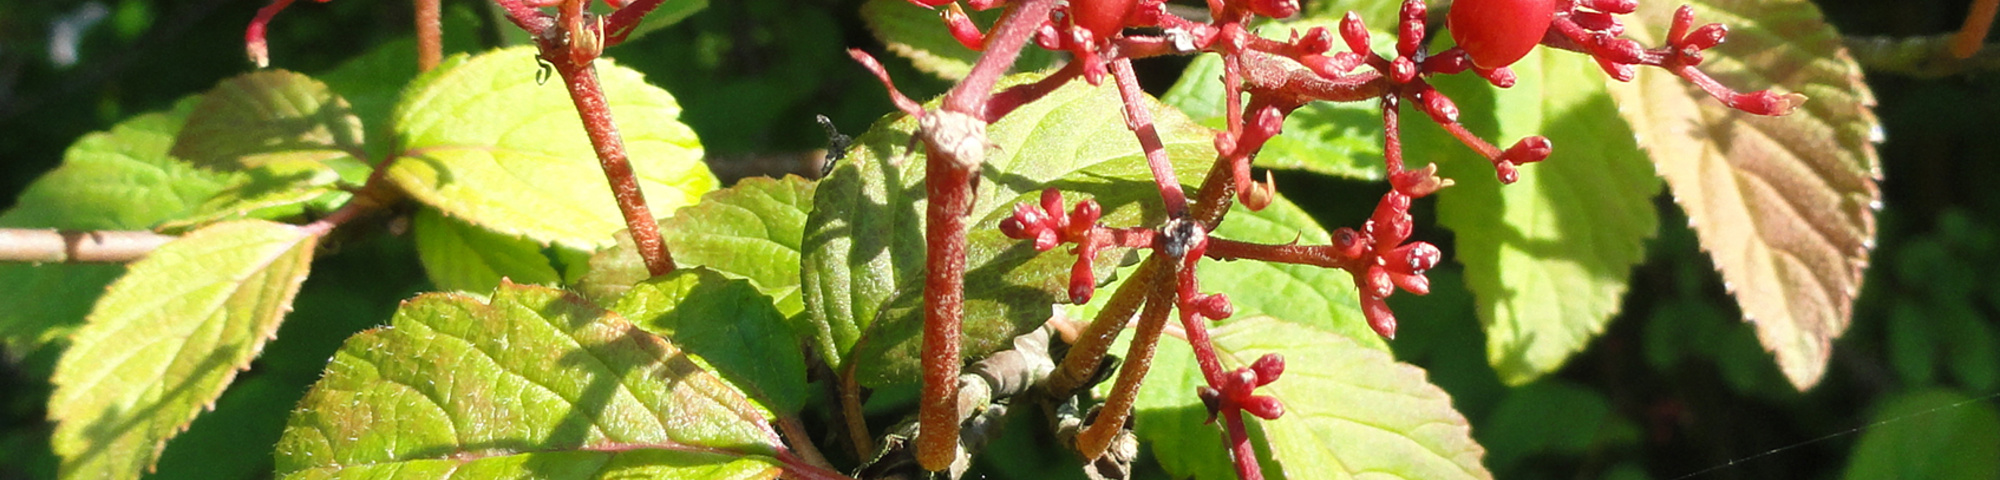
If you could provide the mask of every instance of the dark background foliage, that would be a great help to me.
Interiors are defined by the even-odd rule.
[[[1522,387],[1503,387],[1484,360],[1484,337],[1452,263],[1432,275],[1438,290],[1429,297],[1396,296],[1404,327],[1395,346],[1400,357],[1430,369],[1433,381],[1449,390],[1489,452],[1487,463],[1500,478],[1701,478],[1870,478],[1870,462],[1899,462],[1889,468],[1941,479],[1939,465],[1978,478],[2000,478],[2000,459],[1955,457],[1952,450],[1912,448],[1894,456],[1860,446],[1869,435],[1930,435],[1971,409],[1992,410],[2000,379],[2000,221],[2000,75],[1988,71],[1931,79],[1870,72],[1887,141],[1881,145],[1885,202],[1877,248],[1851,330],[1838,342],[1826,382],[1804,395],[1791,390],[1756,342],[1670,199],[1659,198],[1662,228],[1634,277],[1623,313],[1591,347],[1557,374]],[[607,53],[677,95],[718,173],[726,178],[759,172],[807,171],[826,139],[812,116],[824,113],[849,133],[858,133],[891,108],[879,86],[841,52],[854,45],[877,51],[906,93],[924,98],[946,87],[883,52],[857,16],[860,0],[716,0],[687,21]],[[262,2],[254,0],[94,0],[86,2],[0,1],[0,206],[9,206],[25,184],[57,164],[69,142],[132,115],[157,109],[251,68],[242,53],[242,28]],[[397,301],[429,287],[406,243],[379,239],[342,244],[315,267],[309,284],[276,343],[189,432],[170,444],[156,477],[263,478],[271,469],[268,453],[288,412],[347,334],[385,322]],[[271,44],[276,66],[308,73],[322,72],[363,51],[410,35],[409,3],[342,0],[326,3],[300,2],[273,24]],[[44,409],[53,354],[45,352],[0,363],[0,479],[53,477]],[[1906,37],[1939,34],[1959,27],[1966,0],[1825,0],[1817,2],[1845,35]],[[1350,225],[1365,217],[1385,187],[1300,174],[1280,174],[1286,193],[1328,225]],[[985,466],[995,478],[1073,477],[1072,461],[1026,442],[1038,429],[1024,424],[994,454],[1037,457]],[[448,48],[465,52],[505,40],[480,1],[446,0]],[[1148,61],[1148,87],[1157,91],[1172,83],[1181,61]],[[57,25],[94,16],[99,20],[66,41]],[[1450,231],[1429,227],[1416,235],[1450,249]],[[34,301],[0,294],[0,304]],[[1420,225],[1432,208],[1418,205]]]

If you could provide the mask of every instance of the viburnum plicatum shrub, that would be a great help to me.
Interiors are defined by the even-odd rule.
[[[1425,3],[1210,0],[1205,9],[1149,0],[871,0],[862,12],[890,49],[957,83],[929,104],[906,98],[873,55],[850,50],[900,109],[836,148],[825,179],[750,179],[720,190],[672,96],[601,55],[702,5],[697,1],[495,1],[535,46],[443,57],[435,1],[419,1],[415,67],[378,52],[317,78],[270,68],[263,34],[291,0],[260,10],[245,34],[256,71],[80,142],[0,220],[0,226],[44,228],[53,250],[35,261],[131,261],[119,265],[4,265],[0,279],[54,306],[9,317],[8,349],[34,351],[64,339],[49,406],[63,477],[132,478],[151,467],[168,441],[213,403],[279,330],[323,246],[386,233],[407,237],[437,292],[404,301],[386,325],[349,337],[291,415],[273,455],[282,478],[409,477],[907,478],[962,474],[1014,409],[1038,411],[1059,449],[1075,452],[1092,478],[1127,478],[1143,446],[1173,476],[1490,478],[1465,419],[1422,371],[1386,353],[1400,321],[1387,302],[1397,290],[1424,295],[1446,251],[1418,236],[1412,206],[1432,195],[1488,329],[1490,359],[1505,381],[1521,383],[1553,370],[1604,327],[1655,224],[1650,200],[1664,178],[1782,369],[1799,389],[1815,384],[1849,315],[1879,209],[1869,92],[1812,5],[1799,2],[1638,3],[1627,0],[1461,0],[1441,14]],[[1383,180],[1389,185],[1366,219],[1327,232],[1291,203],[1257,165]],[[1140,90],[1133,59],[1200,55],[1162,102]],[[869,392],[916,386],[914,418],[891,425],[870,421]],[[63,309],[89,313],[72,329]]]

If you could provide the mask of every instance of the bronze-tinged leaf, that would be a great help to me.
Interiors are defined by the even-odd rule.
[[[1744,313],[1791,382],[1801,390],[1814,386],[1823,375],[1833,339],[1846,330],[1876,230],[1874,213],[1880,207],[1879,158],[1873,145],[1881,138],[1872,93],[1863,82],[1861,70],[1842,46],[1841,38],[1812,3],[1801,0],[1772,1],[1718,0],[1694,3],[1697,21],[1722,23],[1731,27],[1727,42],[1707,54],[1701,69],[1740,91],[1772,88],[1809,95],[1810,100],[1788,117],[1761,117],[1729,110],[1687,82],[1659,69],[1644,69],[1633,83],[1612,85],[1622,111],[1692,224]],[[1629,35],[1648,45],[1659,45],[1676,2],[1645,2],[1637,16],[1647,24],[1630,29]]]

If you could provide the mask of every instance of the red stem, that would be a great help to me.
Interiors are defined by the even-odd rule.
[[[1244,420],[1240,412],[1228,412],[1223,418],[1227,431],[1227,440],[1235,458],[1235,466],[1240,480],[1262,480],[1261,470],[1255,455],[1253,444],[1249,440]]]
[[[967,220],[982,158],[961,158],[960,150],[974,142],[984,145],[983,127],[975,138],[953,138],[950,145],[936,145],[938,131],[920,132],[925,139],[927,171],[925,181],[927,193],[925,324],[922,340],[923,381],[916,452],[918,463],[928,471],[940,471],[949,467],[957,452],[959,427],[957,378],[960,370],[959,334],[962,317]],[[1012,66],[1021,49],[1054,8],[1054,0],[1025,0],[1012,3],[987,40],[987,48],[967,76],[944,97],[942,110],[964,115],[937,124],[966,120],[981,121],[997,80]]]
[[[441,0],[415,0],[415,26],[417,43],[419,72],[426,72],[436,67],[442,60]]]
[[[926,319],[922,340],[923,367],[917,457],[923,467],[931,471],[940,471],[948,467],[955,456],[959,427],[957,381],[961,365],[959,332],[961,326],[963,299],[963,276],[966,258],[967,213],[973,203],[972,183],[977,181],[976,165],[965,165],[943,153],[943,149],[927,148],[926,266],[928,271],[924,300]]]
[[[1186,216],[1188,205],[1183,192],[1145,103],[1144,93],[1138,84],[1130,59],[1121,58],[1111,62],[1111,72],[1122,95],[1127,127],[1134,132],[1143,150],[1157,187],[1161,194],[1167,214],[1171,219]]]
[[[1997,13],[2000,13],[2000,0],[1975,0],[1959,32],[1955,34],[1951,44],[1951,51],[1954,56],[1961,59],[1970,58],[1980,50]]]
[[[631,165],[593,65],[586,58],[582,64],[571,52],[575,43],[557,44],[555,40],[540,41],[542,58],[552,64],[563,80],[599,160],[621,214],[642,258],[653,276],[665,275],[676,269],[671,254],[662,238]]]

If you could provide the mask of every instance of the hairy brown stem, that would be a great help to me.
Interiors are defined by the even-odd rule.
[[[415,30],[416,34],[419,72],[426,72],[436,67],[442,60],[441,0],[415,0]]]
[[[1151,260],[1165,266],[1148,277],[1134,278],[1132,282],[1155,285],[1145,300],[1145,307],[1111,394],[1099,411],[1097,419],[1076,436],[1076,447],[1086,460],[1094,460],[1103,454],[1117,434],[1122,430],[1131,411],[1140,385],[1149,369],[1167,318],[1175,303],[1176,292],[1172,280],[1177,272],[1178,262],[1156,251]]]
[[[1146,291],[1155,284],[1151,281],[1166,262],[1155,256],[1148,256],[1131,276],[1132,280],[1121,284],[1063,358],[1061,363],[1051,374],[1045,387],[1050,394],[1058,397],[1067,396],[1086,381],[1093,377],[1112,343],[1128,322],[1144,303]]]
[[[774,422],[782,434],[789,440],[788,444],[798,457],[808,464],[828,470],[834,470],[833,466],[824,457],[817,448],[801,421],[795,414],[786,414],[778,417]]]
[[[948,468],[956,455],[959,437],[957,377],[961,367],[959,330],[962,319],[966,221],[986,146],[984,113],[999,77],[1011,68],[1023,46],[1054,8],[1054,0],[1026,0],[1010,4],[990,36],[986,50],[965,78],[944,97],[941,110],[924,113],[919,134],[926,144],[927,184],[925,325],[922,338],[923,385],[920,402],[916,457],[921,467],[934,472]]]
[[[973,200],[972,183],[977,181],[977,165],[967,165],[938,148],[928,148],[927,158],[926,266],[928,271],[924,301],[926,317],[922,340],[923,365],[917,458],[926,470],[940,471],[948,467],[955,456],[958,434],[958,378],[961,365],[959,335],[961,326],[968,212]]]
[[[838,396],[841,408],[841,414],[855,458],[866,459],[876,449],[864,415],[860,389],[855,377],[855,362],[848,362],[838,376]]]

